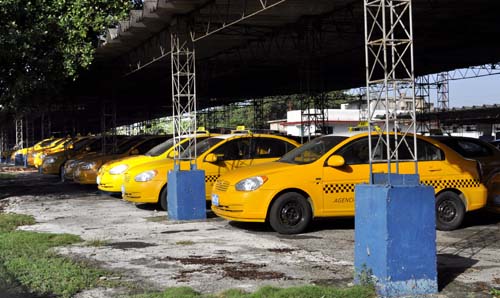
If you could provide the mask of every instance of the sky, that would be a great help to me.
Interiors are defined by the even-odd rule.
[[[449,107],[457,107],[490,104],[500,104],[500,74],[492,75],[483,77],[457,80],[452,80],[449,84]],[[435,102],[436,94],[431,94],[431,100],[433,97]],[[430,92],[438,93],[436,90]]]

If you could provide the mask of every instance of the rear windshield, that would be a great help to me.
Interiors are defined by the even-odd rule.
[[[493,155],[493,150],[486,144],[479,140],[472,139],[458,138],[436,138],[438,140],[454,150],[464,157],[469,158],[485,157]]]

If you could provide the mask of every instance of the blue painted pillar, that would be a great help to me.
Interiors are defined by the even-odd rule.
[[[407,175],[391,174],[390,180],[391,184],[387,184],[388,174],[374,174],[374,184],[364,184],[355,186],[355,267],[356,275],[355,282],[359,282],[369,275],[374,282],[378,294],[385,297],[436,293],[438,289],[437,284],[436,241],[435,218],[435,202],[434,191],[432,187],[420,185],[418,175]]]
[[[205,175],[203,170],[192,169],[188,171],[181,171],[178,167],[168,173],[167,195],[168,209],[168,218],[174,220],[185,220],[206,219],[205,176]]]

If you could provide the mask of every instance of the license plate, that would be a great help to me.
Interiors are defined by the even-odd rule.
[[[212,201],[212,205],[217,206],[219,206],[219,196],[217,194],[213,194],[211,195]]]
[[[121,185],[121,192],[123,196],[125,193],[125,186],[123,185]]]

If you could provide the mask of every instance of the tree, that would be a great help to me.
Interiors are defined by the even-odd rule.
[[[59,91],[66,81],[76,79],[80,71],[87,68],[91,65],[98,39],[105,29],[127,13],[131,6],[130,0],[121,0],[115,1],[99,0],[1,0],[0,6],[0,105],[5,109],[17,109],[23,106],[36,104],[36,98],[42,98],[46,95],[53,95]]]

